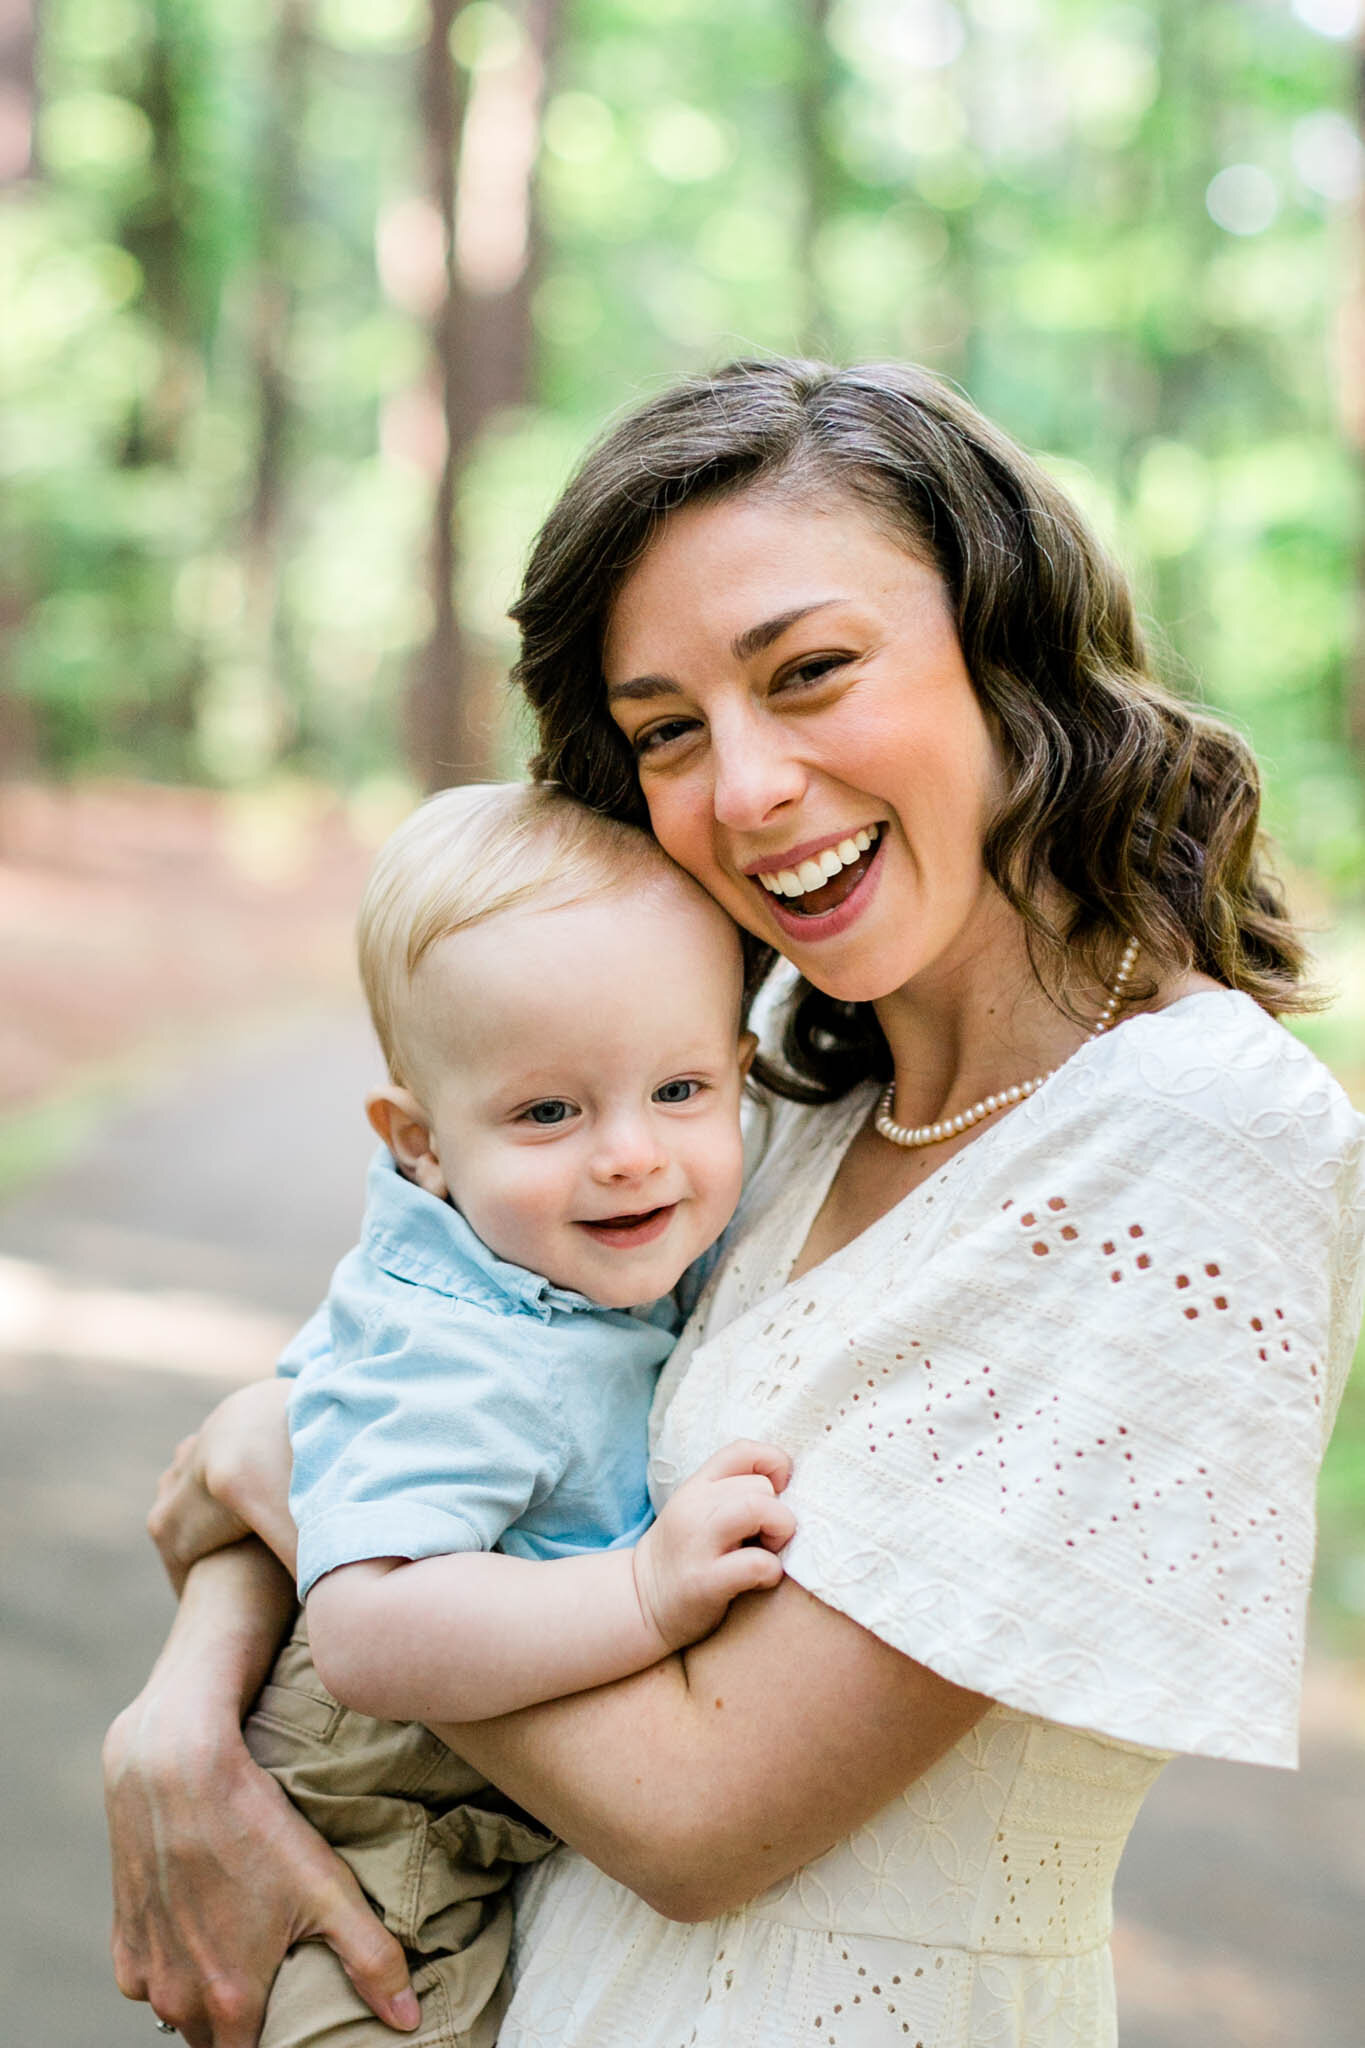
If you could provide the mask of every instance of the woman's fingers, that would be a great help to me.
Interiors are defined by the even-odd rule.
[[[106,1743],[106,1785],[115,1885],[113,1952],[116,1981],[126,1997],[145,2000],[194,2048],[255,2048],[269,1990],[285,1952],[301,1940],[319,1936],[332,1946],[362,1998],[385,2024],[407,2031],[420,2022],[402,1948],[369,1908],[350,1870],[290,1804],[278,1785],[251,1760],[239,1738],[205,1748],[188,1735],[171,1744],[166,1729],[133,1708],[116,1722]]]
[[[340,1885],[333,1903],[318,1917],[316,1932],[333,1949],[357,1993],[382,2021],[401,2030],[415,2029],[421,2020],[420,2006],[410,1982],[404,1949],[377,1917],[352,1879],[349,1886]]]

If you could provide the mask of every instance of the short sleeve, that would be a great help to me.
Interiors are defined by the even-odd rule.
[[[281,1352],[276,1367],[276,1377],[294,1380],[306,1365],[319,1363],[331,1356],[331,1331],[328,1304],[323,1301]]]
[[[1360,1317],[1363,1126],[1329,1075],[1277,1025],[1228,1015],[1225,998],[1197,1034],[1143,1030],[1161,1019],[1138,1020],[1070,1069],[843,1253],[741,1320],[730,1364],[706,1385],[708,1345],[696,1353],[677,1399],[709,1402],[725,1432],[769,1436],[793,1452],[796,1535],[785,1558],[788,1574],[818,1597],[950,1680],[1030,1713],[1144,1745],[1277,1764],[1294,1763],[1317,1471]]]
[[[290,1505],[299,1531],[298,1577],[301,1596],[326,1572],[361,1559],[388,1556],[414,1558],[494,1547],[510,1527],[554,1490],[569,1455],[552,1397],[530,1372],[510,1369],[506,1323],[475,1306],[392,1282],[394,1299],[387,1309],[377,1302],[371,1276],[362,1321],[348,1320],[344,1261],[331,1297],[332,1348],[302,1365],[289,1399],[294,1468]]]

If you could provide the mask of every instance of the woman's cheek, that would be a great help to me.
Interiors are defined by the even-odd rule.
[[[701,790],[689,787],[686,777],[642,776],[642,788],[648,809],[651,831],[669,856],[706,885],[709,869],[714,866],[714,822],[710,807]]]
[[[659,779],[651,777],[646,773],[641,776],[641,789],[647,806],[650,828],[655,837],[672,858],[692,872],[684,852],[680,850],[682,837],[676,801],[670,802],[668,789]]]

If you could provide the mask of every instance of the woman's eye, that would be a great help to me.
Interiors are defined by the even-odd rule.
[[[700,1081],[693,1079],[679,1079],[666,1082],[654,1091],[654,1100],[666,1105],[683,1103],[693,1098],[700,1090],[702,1085]]]
[[[779,677],[777,687],[781,688],[791,686],[800,687],[817,683],[845,664],[847,657],[843,655],[828,654],[809,658],[786,671]]]
[[[637,758],[659,751],[696,729],[696,721],[679,718],[662,721],[637,733],[634,737],[632,744]]]
[[[540,1126],[554,1126],[567,1121],[574,1113],[574,1105],[563,1099],[553,1098],[536,1102],[530,1105],[523,1114],[524,1120]]]

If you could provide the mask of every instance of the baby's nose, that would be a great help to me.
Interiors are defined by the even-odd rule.
[[[617,1119],[603,1132],[594,1167],[601,1178],[612,1180],[639,1180],[664,1165],[665,1155],[650,1122],[643,1118]]]

